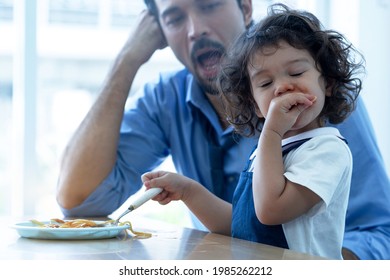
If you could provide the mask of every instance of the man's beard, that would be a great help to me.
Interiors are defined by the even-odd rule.
[[[199,85],[205,93],[212,95],[218,95],[219,93],[219,91],[217,85],[217,78],[210,80],[201,79],[198,75],[195,75],[196,80],[197,80]]]
[[[213,95],[217,95],[219,92],[217,86],[218,73],[220,64],[220,60],[222,56],[225,52],[224,46],[219,43],[210,40],[206,38],[202,38],[195,43],[191,53],[191,57],[194,67],[194,76],[197,81],[202,89],[207,93]],[[210,67],[209,72],[218,71],[214,74],[209,77],[205,77],[201,75],[202,71],[208,74],[207,71],[207,67]],[[201,51],[207,49],[210,51],[204,52]],[[203,53],[200,56],[199,53]]]

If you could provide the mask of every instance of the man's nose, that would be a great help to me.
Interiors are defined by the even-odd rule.
[[[194,15],[195,16],[190,16],[188,22],[188,38],[189,36],[190,40],[195,41],[201,37],[205,36],[209,34],[209,30],[207,24],[201,17]]]

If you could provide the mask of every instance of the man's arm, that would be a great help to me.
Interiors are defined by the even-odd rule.
[[[369,117],[363,102],[360,97],[357,108],[345,122],[338,126],[341,133],[347,140],[353,156],[353,171],[349,202],[347,212],[344,241],[343,247],[354,254],[358,259],[390,259],[390,251],[388,245],[390,241],[390,184],[381,155]],[[355,257],[344,250],[343,255],[346,260]]]
[[[88,197],[109,173],[115,165],[120,127],[127,98],[135,76],[140,67],[149,60],[155,50],[165,46],[165,41],[160,31],[158,24],[153,16],[145,11],[140,16],[138,24],[118,55],[105,81],[101,92],[96,101],[68,144],[62,159],[57,192],[57,201],[64,208],[69,209],[79,205]]]

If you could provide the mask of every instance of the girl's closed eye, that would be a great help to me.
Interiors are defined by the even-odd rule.
[[[292,77],[298,77],[302,75],[302,74],[306,72],[299,72],[297,73],[293,73],[289,75]]]
[[[261,88],[265,88],[271,85],[273,81],[271,80],[265,80],[267,81],[260,82],[259,85]]]
[[[290,76],[294,77],[298,77],[304,74],[306,72],[304,71],[298,71],[300,72],[295,72],[290,74]]]

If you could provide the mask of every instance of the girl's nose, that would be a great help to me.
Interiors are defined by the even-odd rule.
[[[295,88],[294,84],[288,79],[284,79],[279,81],[278,82],[274,84],[276,84],[275,91],[275,95],[277,96],[283,94],[287,92],[290,92],[294,90]]]

